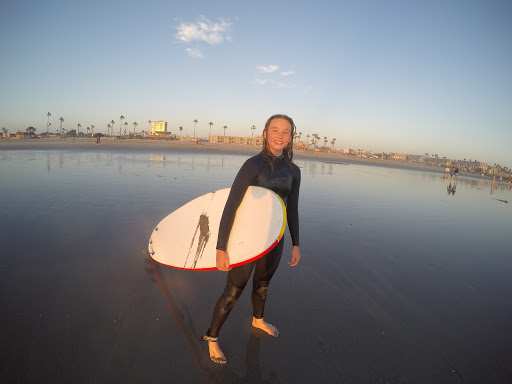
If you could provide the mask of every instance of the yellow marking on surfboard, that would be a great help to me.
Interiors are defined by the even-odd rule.
[[[283,236],[285,231],[287,220],[287,214],[285,205],[283,200],[278,196],[282,206],[283,210],[283,225],[281,231],[279,235],[279,241]]]

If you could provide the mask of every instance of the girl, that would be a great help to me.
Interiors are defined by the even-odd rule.
[[[271,279],[276,270],[280,260],[283,248],[283,239],[269,253],[254,261],[234,268],[230,268],[230,261],[226,248],[236,212],[244,196],[248,186],[261,186],[272,190],[282,198],[287,208],[288,225],[293,246],[289,266],[296,266],[300,259],[298,202],[301,177],[299,168],[292,162],[293,156],[293,137],[296,129],[293,120],[285,115],[274,115],[267,120],[263,133],[263,145],[260,153],[246,161],[236,176],[227,201],[220,224],[216,255],[217,269],[228,272],[226,287],[215,307],[210,327],[203,339],[208,341],[210,357],[215,363],[226,363],[226,359],[217,342],[219,332],[234,305],[241,295],[254,269],[252,296],[253,316],[252,325],[275,337],[280,333],[275,326],[264,321],[263,316],[268,287]]]

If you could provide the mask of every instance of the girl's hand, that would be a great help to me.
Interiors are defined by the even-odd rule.
[[[300,255],[300,251],[299,246],[293,246],[291,254],[292,255],[291,260],[291,261],[287,263],[291,266],[296,266],[298,263],[301,257]]]
[[[229,257],[227,251],[220,250],[216,250],[216,265],[218,270],[224,271],[228,271],[231,269],[230,266],[230,262]]]

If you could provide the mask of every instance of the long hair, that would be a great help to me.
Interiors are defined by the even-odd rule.
[[[267,138],[264,136],[268,136],[268,131],[270,124],[273,119],[284,119],[288,121],[291,127],[291,139],[287,146],[283,149],[283,156],[289,168],[293,171],[293,142],[295,135],[296,127],[293,121],[289,116],[281,114],[277,114],[270,117],[267,121],[265,125],[264,131],[267,134],[263,136],[262,155],[265,161],[270,165],[271,169],[273,169],[273,161],[274,157],[269,149]]]

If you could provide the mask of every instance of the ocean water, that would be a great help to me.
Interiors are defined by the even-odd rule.
[[[209,361],[206,347],[198,340],[209,325],[211,312],[226,280],[222,272],[195,272],[175,270],[153,263],[147,253],[147,242],[155,225],[166,215],[197,196],[229,186],[247,156],[210,154],[107,151],[99,148],[95,151],[0,150],[0,382],[163,382],[244,382],[507,383],[512,382],[512,304],[512,257],[510,237],[512,233],[512,194],[508,183],[461,176],[451,181],[441,173],[329,162],[296,160],[302,172],[300,207],[302,260],[296,268],[287,266],[291,246],[287,236],[282,261],[270,289],[265,319],[279,326],[280,338],[270,338],[251,328],[250,292],[244,292],[222,331],[221,345],[228,358],[228,365],[220,368]]]

